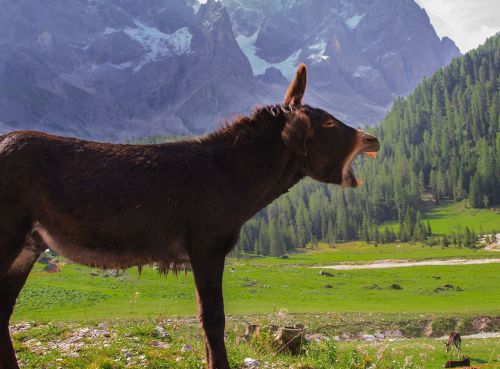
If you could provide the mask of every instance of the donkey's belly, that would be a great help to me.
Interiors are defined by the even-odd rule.
[[[179,239],[172,239],[162,242],[164,245],[159,244],[151,245],[146,243],[138,245],[132,245],[123,240],[110,238],[106,243],[96,240],[92,240],[91,237],[80,240],[70,239],[62,235],[50,233],[49,231],[41,227],[37,227],[36,231],[50,248],[59,254],[73,261],[78,263],[96,267],[112,269],[120,269],[127,268],[132,266],[150,264],[156,262],[178,264],[189,263],[189,258],[183,241]]]

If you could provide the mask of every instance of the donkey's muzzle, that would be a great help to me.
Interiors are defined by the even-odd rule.
[[[376,158],[380,149],[380,143],[377,137],[368,133],[363,131],[359,131],[360,137],[360,143],[361,147],[360,152],[370,157],[375,158]]]

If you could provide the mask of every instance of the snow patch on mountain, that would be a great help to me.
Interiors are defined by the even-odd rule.
[[[105,64],[115,69],[122,70],[128,69],[133,67],[133,62],[126,62],[124,63],[119,64],[105,63]]]
[[[325,54],[327,44],[325,40],[320,40],[319,42],[313,45],[309,46],[310,51],[314,52],[310,54],[307,58],[308,59],[315,63],[327,60],[329,56]]]
[[[395,52],[386,52],[384,55],[378,56],[374,59],[378,61],[379,61],[392,58],[396,56],[398,54]]]
[[[103,31],[101,35],[103,36],[114,33],[119,31],[119,30],[114,28],[106,27],[104,31]]]
[[[257,50],[255,44],[259,31],[248,37],[241,34],[236,37],[236,40],[241,49],[250,62],[254,76],[263,75],[269,67],[274,67],[280,70],[281,73],[289,80],[293,79],[300,54],[302,49],[296,51],[283,61],[276,63],[271,63],[261,58],[256,54]]]
[[[202,5],[207,3],[207,0],[192,0],[194,1],[189,1],[188,4],[190,4],[193,9],[195,14],[196,14]],[[214,2],[221,2],[221,0],[214,0]]]
[[[345,21],[345,23],[349,29],[354,30],[358,25],[365,15],[365,13],[361,15],[355,15]]]
[[[366,66],[362,65],[357,67],[353,74],[353,77],[358,78],[370,78],[368,79],[373,80],[377,77],[377,73],[375,69],[374,69],[370,66]]]
[[[174,55],[191,54],[191,45],[192,35],[189,31],[188,27],[182,27],[171,34],[167,34],[162,32],[156,28],[145,25],[139,22],[135,22],[136,28],[127,27],[122,31],[132,39],[140,43],[146,52],[146,53],[138,64],[134,69],[134,71],[139,71],[144,65],[158,60],[164,57],[168,57]]]

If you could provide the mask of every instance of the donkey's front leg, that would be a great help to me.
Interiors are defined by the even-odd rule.
[[[222,280],[225,257],[211,257],[201,259],[191,260],[196,285],[198,294],[198,314],[205,336],[207,367],[209,369],[230,369],[227,356],[224,339],[225,320],[222,287]]]

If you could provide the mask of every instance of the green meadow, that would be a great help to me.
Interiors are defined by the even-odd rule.
[[[14,342],[21,367],[27,369],[53,368],[76,369],[112,369],[135,368],[160,369],[204,369],[204,350],[202,337],[198,327],[193,321],[175,321],[154,319],[135,321],[120,320],[95,323],[55,322],[32,325],[26,329],[13,334]],[[387,341],[369,342],[357,341],[337,342],[323,334],[320,342],[305,343],[303,354],[295,356],[280,351],[273,346],[269,336],[263,335],[248,341],[243,340],[244,323],[228,318],[226,343],[231,368],[244,368],[245,358],[254,358],[262,363],[261,368],[290,369],[364,369],[368,368],[399,369],[422,369],[441,368],[446,361],[456,357],[456,353],[445,354],[443,339],[435,338],[401,339],[393,342]],[[464,338],[461,351],[470,357],[473,365],[479,365],[483,368],[497,368],[500,363],[499,338]],[[158,326],[166,332],[166,336],[158,337]],[[275,318],[290,322],[291,317],[281,316]]]
[[[434,259],[444,260],[449,259],[499,258],[500,254],[494,251],[490,252],[482,250],[475,250],[468,248],[449,247],[445,248],[438,246],[431,247],[418,243],[395,243],[375,245],[359,241],[344,243],[334,246],[321,243],[313,248],[306,249],[302,252],[289,255],[285,259],[269,257],[253,257],[246,259],[242,256],[242,265],[264,265],[268,266],[277,265],[315,265],[317,266],[351,262],[356,263],[363,263],[389,259],[394,260],[409,260],[420,261]]]
[[[457,248],[428,247],[416,244],[395,244],[376,246],[359,243],[350,243],[331,248],[323,248],[292,255],[285,259],[271,258],[229,259],[224,278],[224,288],[226,311],[230,314],[265,314],[284,307],[292,312],[366,312],[387,313],[410,312],[426,314],[447,313],[483,313],[494,314],[500,312],[500,264],[440,266],[422,266],[405,268],[332,271],[334,277],[323,277],[312,266],[349,262],[363,263],[383,259],[404,259],[408,260],[466,258],[484,258],[499,257],[499,253]],[[73,319],[84,320],[103,319],[111,317],[146,318],[162,315],[195,315],[195,299],[192,273],[163,276],[150,268],[145,268],[140,276],[136,269],[129,269],[122,275],[115,277],[109,273],[73,264],[62,265],[62,273],[46,273],[40,264],[36,266],[20,296],[13,319],[17,320],[36,319]],[[394,284],[400,285],[401,289],[390,288]],[[446,285],[453,286],[445,290],[439,290]]]
[[[422,338],[423,332],[430,329],[434,338],[456,329],[464,333],[476,333],[480,317],[490,317],[483,330],[498,331],[500,311],[500,264],[437,266],[421,266],[386,269],[335,270],[323,268],[330,264],[348,263],[365,264],[376,260],[399,259],[409,260],[499,258],[499,253],[450,247],[431,247],[418,244],[392,244],[376,246],[357,242],[329,246],[325,245],[280,259],[268,257],[229,258],[226,267],[224,281],[225,306],[228,320],[226,341],[233,368],[241,368],[246,357],[251,357],[271,364],[262,367],[307,369],[314,368],[426,368],[441,367],[447,359],[441,340]],[[192,273],[163,276],[152,268],[145,268],[141,274],[135,269],[130,269],[119,275],[74,264],[62,264],[60,273],[45,273],[42,264],[37,264],[19,298],[12,321],[13,325],[29,321],[30,328],[13,333],[17,353],[23,368],[88,368],[111,369],[131,367],[156,368],[203,368],[203,348],[201,334],[195,319],[195,297]],[[277,353],[270,340],[242,341],[246,321],[262,324],[275,323],[284,324],[305,323],[308,332],[321,334],[324,340],[307,344],[303,355],[294,357],[284,353]],[[476,363],[499,363],[500,338],[465,339],[466,354],[476,359]],[[343,332],[352,334],[397,331],[407,338],[397,342],[333,341],[333,337]],[[171,336],[156,347],[154,330],[160,324]],[[193,347],[192,351],[180,350],[185,343]],[[328,271],[334,276],[321,276],[319,270]],[[73,342],[81,343],[76,349]]]

